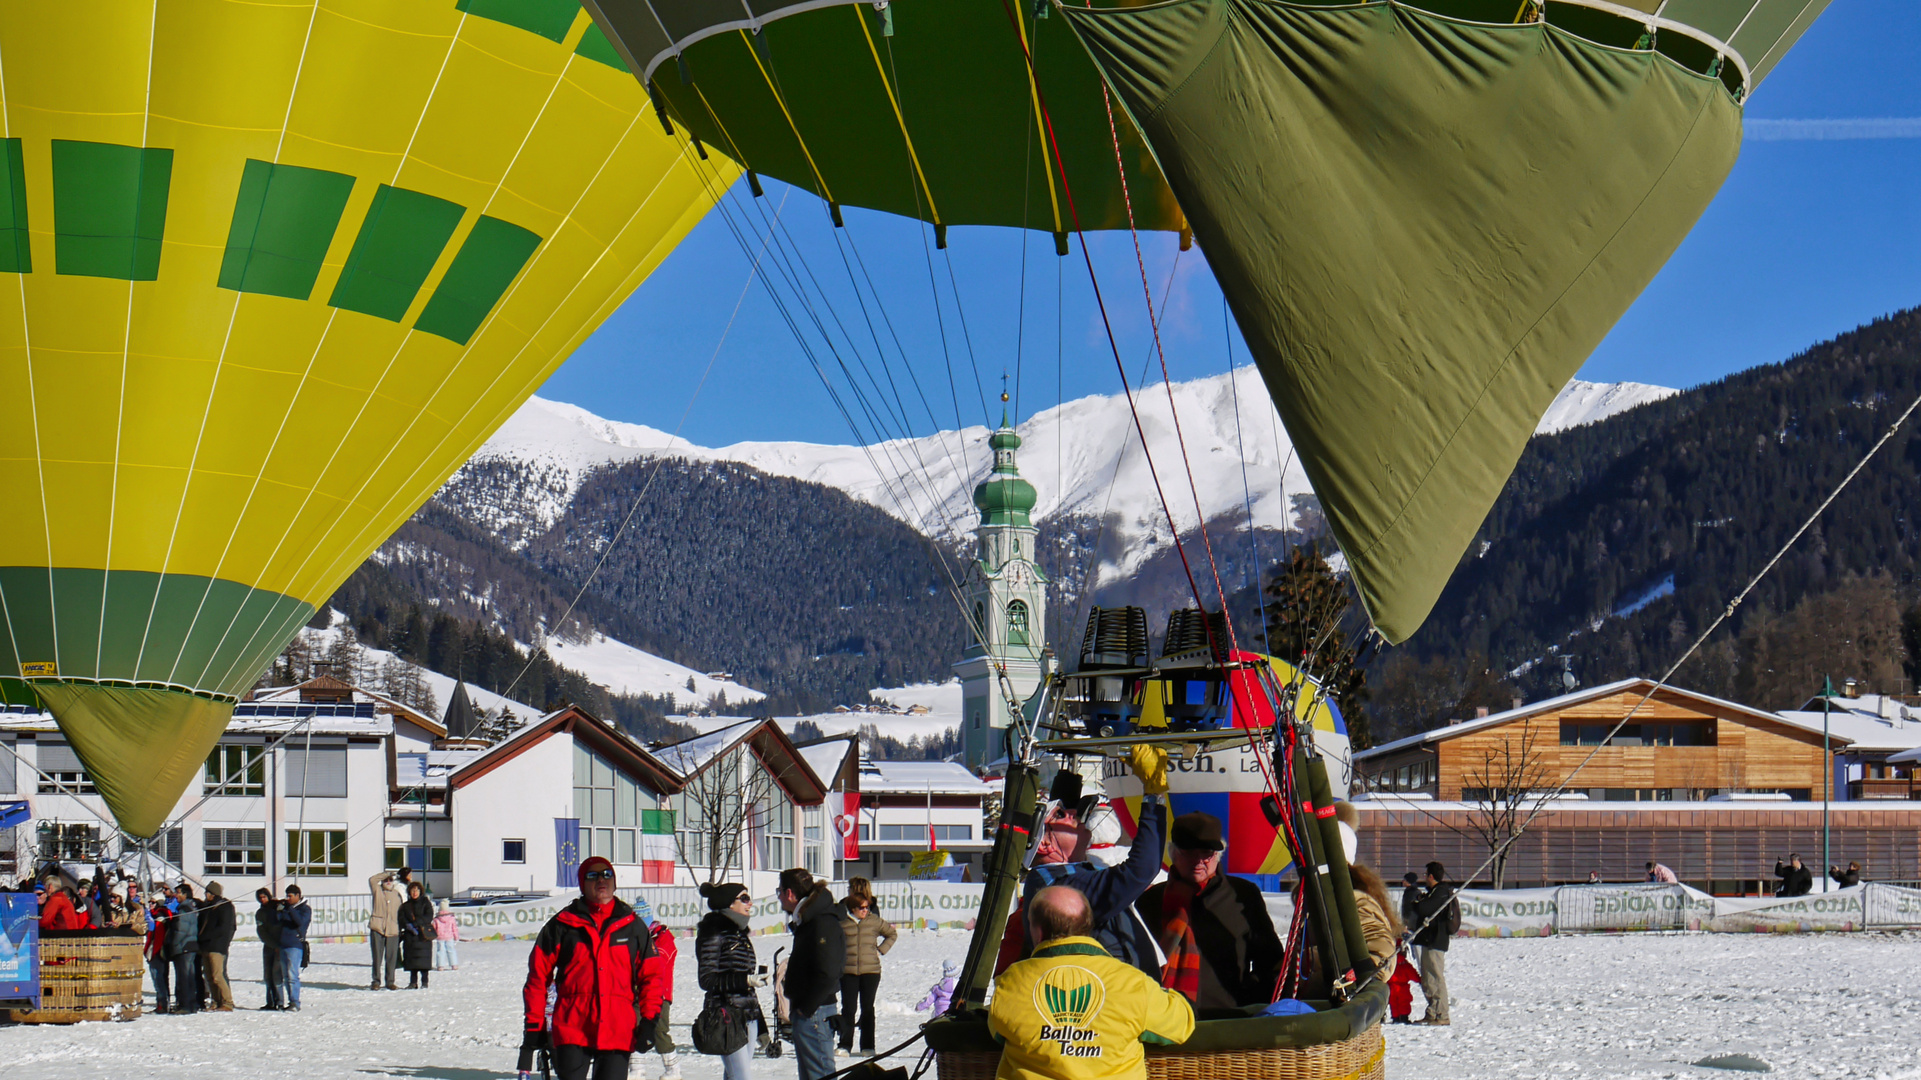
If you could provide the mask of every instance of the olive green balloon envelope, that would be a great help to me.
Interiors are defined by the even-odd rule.
[[[1603,47],[1546,24],[1498,26],[1455,21],[1396,5],[1314,8],[1254,0],[1188,0],[1141,9],[1062,9],[1151,146],[1221,285],[1297,448],[1376,627],[1393,642],[1419,627],[1501,488],[1545,408],[1686,235],[1732,167],[1739,147],[1741,109],[1722,81],[1651,51]]]
[[[84,683],[42,681],[34,688],[60,720],[61,728],[87,768],[89,778],[130,836],[151,837],[160,829],[173,805],[173,798],[154,798],[156,792],[174,794],[186,789],[201,772],[233,713],[234,701],[165,690],[141,689]]]

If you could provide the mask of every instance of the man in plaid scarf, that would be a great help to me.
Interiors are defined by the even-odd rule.
[[[1176,817],[1171,828],[1172,850],[1169,879],[1146,890],[1138,906],[1167,958],[1161,973],[1162,986],[1179,992],[1198,1008],[1227,1008],[1272,1002],[1284,951],[1257,886],[1221,872],[1225,847],[1221,822],[1210,814],[1195,812]]]

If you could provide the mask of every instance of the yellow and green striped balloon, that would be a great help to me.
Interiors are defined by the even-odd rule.
[[[0,677],[49,706],[124,830],[153,834],[218,739],[235,701],[338,584],[427,497],[652,270],[708,209],[715,194],[652,114],[647,95],[575,0],[111,0],[87,4],[21,3],[0,8],[0,394],[7,436],[0,444]]]

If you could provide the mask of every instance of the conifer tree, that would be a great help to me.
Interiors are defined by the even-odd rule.
[[[1346,721],[1353,746],[1358,749],[1371,746],[1364,704],[1368,696],[1365,671],[1358,666],[1362,653],[1361,630],[1345,626],[1352,599],[1349,583],[1329,566],[1316,543],[1294,547],[1288,560],[1275,572],[1264,590],[1268,615],[1267,640],[1277,656],[1301,669],[1335,699]]]

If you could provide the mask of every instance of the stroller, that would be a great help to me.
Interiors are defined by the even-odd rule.
[[[783,1054],[783,1041],[791,1042],[793,1038],[789,1003],[782,988],[786,966],[782,956],[786,949],[777,949],[774,954],[772,984],[775,1003],[775,1025],[770,1034],[764,1012],[758,1020],[758,1036],[759,1044],[766,1057],[777,1058]]]

